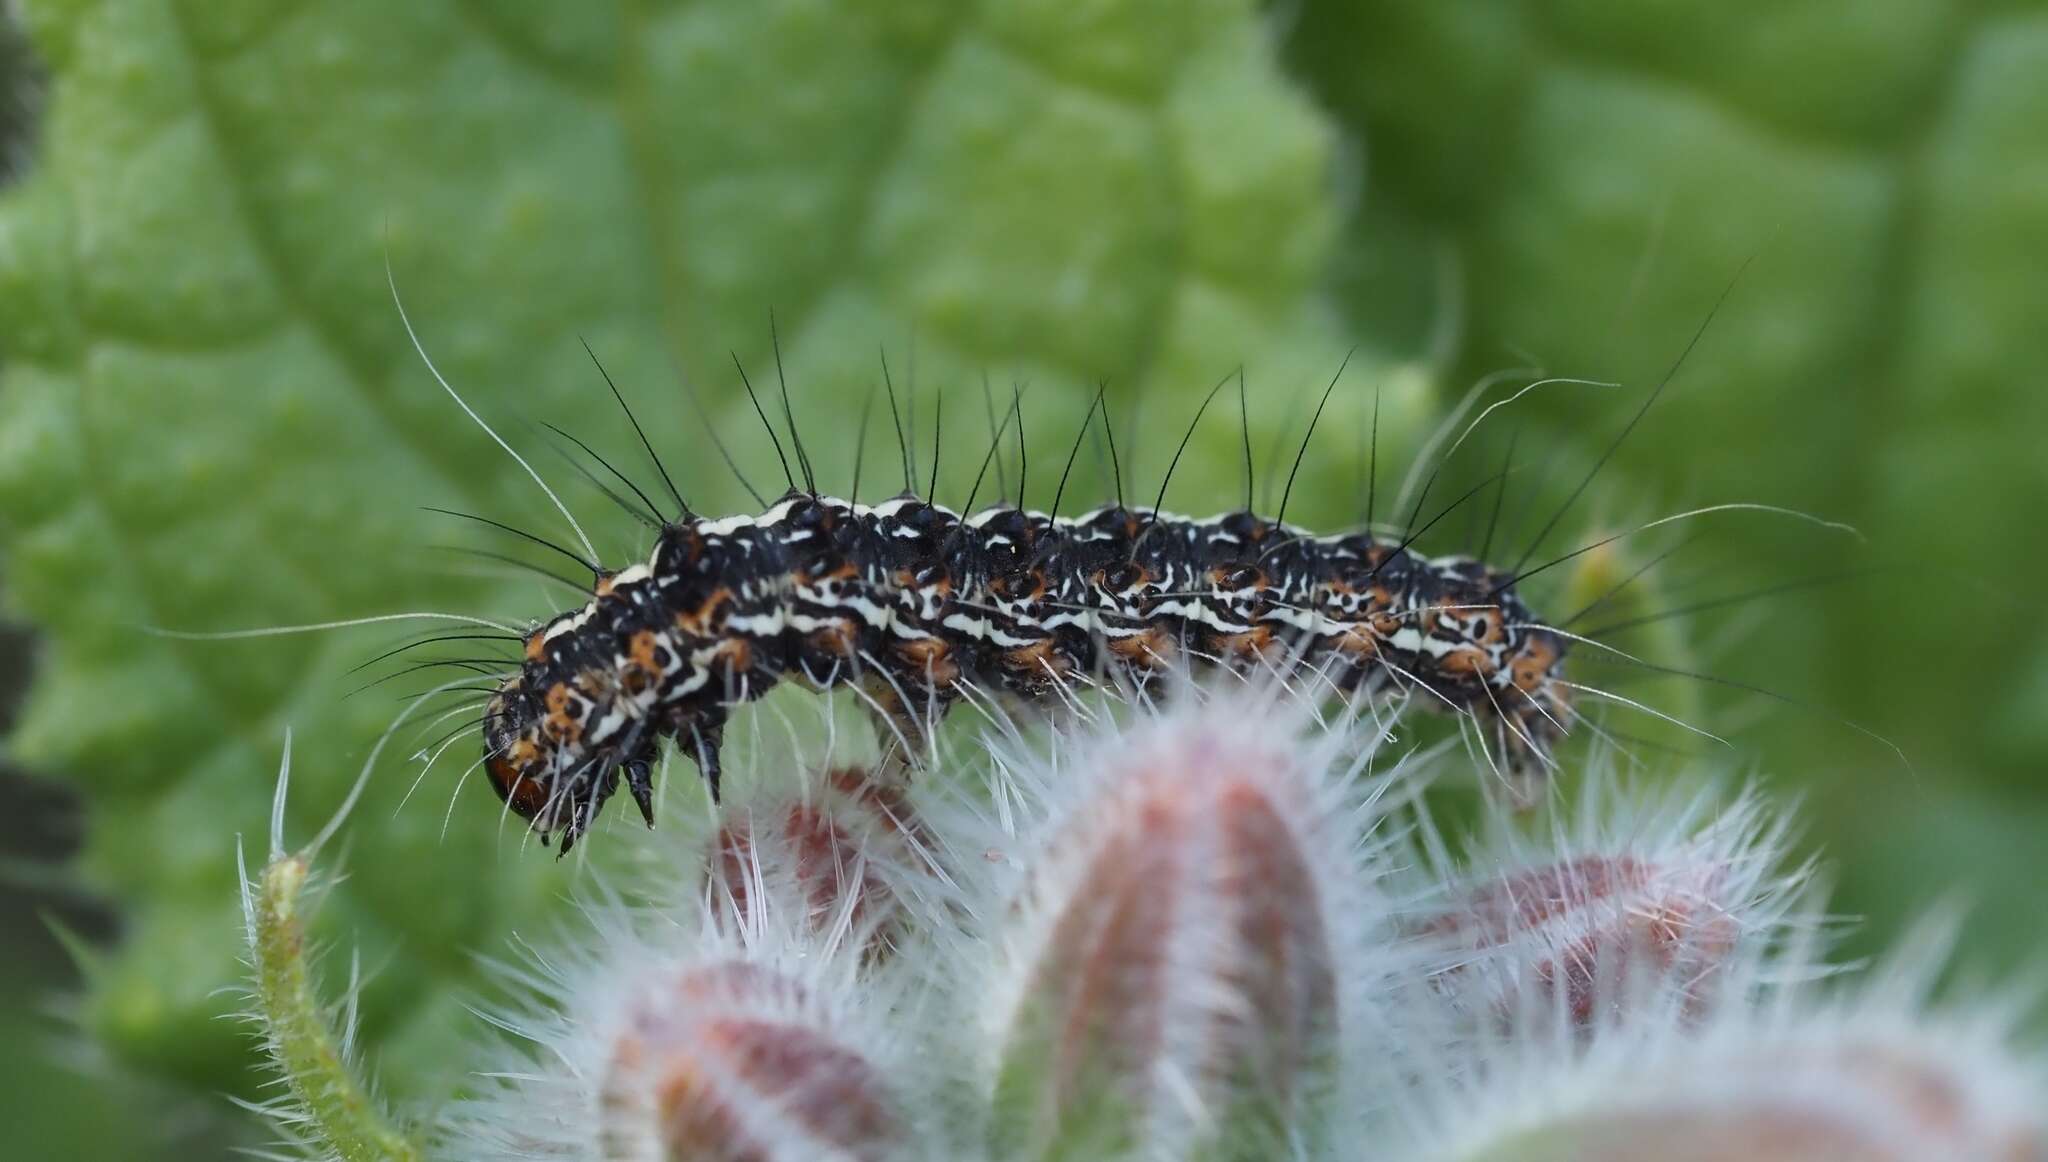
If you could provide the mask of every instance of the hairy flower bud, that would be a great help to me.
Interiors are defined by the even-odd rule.
[[[1760,951],[1784,935],[1806,871],[1783,869],[1785,825],[1750,794],[1717,811],[1711,796],[1691,795],[1644,803],[1602,785],[1596,774],[1581,792],[1588,809],[1539,844],[1523,840],[1510,824],[1500,824],[1458,868],[1440,854],[1432,861],[1447,879],[1426,889],[1410,928],[1438,948],[1442,965],[1432,979],[1441,995],[1469,1014],[1508,1020],[1549,1019],[1553,1012],[1581,1028],[1650,993],[1675,990],[1683,1007],[1696,1011],[1715,994],[1721,967],[1746,944]]]
[[[2048,1159],[2048,1127],[2041,1115],[2038,1086],[2048,1079],[1990,1046],[1958,1043],[1950,1030],[1931,1025],[1904,1036],[1875,1037],[1818,1023],[1774,1032],[1752,1029],[1747,1039],[1688,1040],[1674,1032],[1671,1047],[1599,1059],[1543,1107],[1506,1111],[1492,1134],[1467,1134],[1465,1145],[1413,1154],[1416,1159],[1458,1159],[1467,1162],[1623,1162],[1650,1157],[1688,1162],[1913,1162],[1948,1158],[1964,1162],[2041,1162]],[[1473,1110],[1469,1125],[1489,1126],[1489,1110]]]
[[[1297,737],[1294,723],[1248,695],[1191,700],[1122,734],[1065,749],[1057,777],[1070,788],[1015,840],[1022,879],[1002,917],[991,1020],[997,1049],[992,1145],[998,1157],[1188,1156],[1269,1157],[1318,1120],[1337,1065],[1345,973],[1357,969],[1363,879],[1333,797],[1332,751]]]
[[[726,804],[707,859],[711,893],[720,913],[733,918],[747,915],[751,896],[770,881],[787,881],[788,895],[805,908],[808,922],[823,931],[843,925],[852,938],[873,953],[887,952],[902,940],[907,921],[905,896],[920,893],[931,871],[919,823],[901,783],[864,767],[839,765],[793,788],[766,783]]]
[[[501,1016],[497,1023],[532,1043],[528,1059],[493,1074],[496,1089],[464,1103],[446,1123],[445,1154],[474,1159],[592,1158],[615,1162],[795,1162],[815,1159],[860,1162],[922,1156],[916,1110],[900,1096],[909,1064],[890,1020],[896,993],[863,977],[861,948],[819,931],[793,881],[755,879],[749,905],[742,914],[711,907],[689,924],[607,904],[593,911],[599,930],[514,976],[542,994],[525,1012]]]
[[[666,980],[651,981],[614,1030],[597,1090],[599,1155],[618,1162],[685,1159],[713,1162],[794,1162],[801,1159],[885,1159],[897,1157],[906,1135],[881,1068],[860,1046],[821,1017],[801,980],[755,964],[735,960],[680,967]]]
[[[1850,988],[1830,977],[1761,984],[1779,971],[1770,958],[1745,952],[1721,966],[1724,973],[1755,986],[1736,990],[1757,1003],[1690,1012],[1679,994],[1666,991],[1590,1030],[1558,1024],[1472,1044],[1442,1060],[1404,1108],[1410,1139],[1388,1156],[1413,1162],[1617,1162],[1650,1157],[1688,1162],[1917,1162],[2048,1162],[2048,1067],[2015,1051],[2011,1003],[1932,1007],[1926,1001],[1939,956],[1901,961]],[[1946,944],[1922,931],[1921,946]]]

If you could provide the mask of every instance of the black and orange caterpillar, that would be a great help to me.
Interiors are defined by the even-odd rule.
[[[972,687],[1043,701],[1066,683],[1092,677],[1139,681],[1184,661],[1316,668],[1340,690],[1367,697],[1426,691],[1425,703],[1487,723],[1512,769],[1532,773],[1574,720],[1568,686],[1559,673],[1568,638],[1537,619],[1512,590],[1516,578],[1467,557],[1426,558],[1369,531],[1323,536],[1241,511],[1200,521],[1116,505],[1068,519],[1000,504],[966,516],[908,494],[871,506],[794,489],[759,515],[667,521],[646,562],[599,576],[591,601],[528,632],[520,669],[497,686],[484,716],[485,766],[499,795],[544,838],[559,830],[566,851],[623,781],[652,825],[652,769],[661,740],[674,738],[718,793],[722,729],[732,708],[793,677],[821,689],[857,683],[908,739]]]

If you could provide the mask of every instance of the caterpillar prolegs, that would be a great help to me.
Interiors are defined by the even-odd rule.
[[[1468,557],[1427,558],[1370,531],[1322,535],[1242,511],[1199,520],[1117,505],[1068,519],[1002,504],[963,515],[910,494],[871,506],[794,488],[760,515],[667,521],[646,561],[599,577],[591,601],[530,631],[519,670],[498,685],[485,714],[486,769],[499,795],[538,832],[574,844],[622,781],[652,825],[652,770],[661,740],[672,738],[718,792],[722,731],[730,709],[791,678],[822,688],[856,684],[907,734],[975,687],[1042,702],[1087,677],[1142,682],[1180,665],[1309,669],[1352,697],[1390,697],[1422,690],[1422,703],[1487,724],[1512,773],[1535,775],[1574,717],[1561,669],[1568,637],[1542,623],[1514,593],[1514,577]]]

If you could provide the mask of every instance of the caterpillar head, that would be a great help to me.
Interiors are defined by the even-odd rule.
[[[644,773],[646,764],[640,755],[621,757],[613,747],[595,747],[550,728],[550,721],[564,718],[562,683],[536,694],[522,673],[504,679],[488,703],[484,727],[486,750],[485,768],[491,785],[508,809],[525,819],[544,841],[557,831],[563,833],[562,852],[567,853],[618,786],[621,769],[631,767]],[[643,799],[643,811],[650,810],[642,795],[644,776],[634,778],[636,799]],[[587,704],[579,711],[572,699],[566,713],[588,716]]]

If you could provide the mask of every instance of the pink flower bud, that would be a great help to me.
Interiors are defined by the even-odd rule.
[[[1718,970],[1747,984],[1728,993],[1729,1003],[1689,1012],[1680,993],[1647,995],[1594,1026],[1532,1025],[1471,1038],[1432,1063],[1401,1110],[1408,1138],[1389,1154],[1411,1162],[1617,1162],[1645,1158],[1698,1162],[1899,1162],[2048,1162],[2048,1068],[2018,1052],[2011,1025],[2020,1006],[2009,1001],[1937,1008],[1926,1000],[1940,957],[1907,955],[1851,986],[1838,977],[1783,978],[1784,962],[1805,955],[1795,948],[1765,955],[1749,948],[1731,955]],[[1921,932],[1920,945],[1944,943]]]
[[[503,966],[509,981],[531,993],[529,1002],[496,1015],[493,1023],[529,1043],[510,1066],[483,1074],[479,1092],[449,1111],[440,1156],[468,1159],[600,1158],[618,1162],[779,1162],[922,1158],[929,1127],[921,1106],[899,1095],[924,1091],[920,1059],[907,1053],[900,988],[873,979],[844,929],[820,932],[791,879],[753,880],[749,906],[741,916],[700,897],[695,916],[639,907],[608,895],[589,910],[592,928],[526,967]]]
[[[710,1162],[777,1162],[819,1158],[880,1159],[892,1157],[905,1136],[880,1067],[835,1030],[807,1017],[812,1005],[804,985],[773,970],[736,960],[689,967],[638,1000],[615,1032],[598,1090],[599,1147],[607,1160],[700,1159]]]
[[[1812,1017],[1790,1028],[1735,1027],[1697,1038],[1670,1026],[1663,1042],[1631,1038],[1626,1052],[1599,1054],[1577,1064],[1559,1061],[1548,1097],[1468,1111],[1453,1138],[1467,1144],[1411,1154],[1489,1162],[1622,1162],[1651,1157],[1682,1162],[1917,1162],[1939,1158],[1971,1162],[2041,1162],[2048,1159],[2048,1134],[2039,1105],[2040,1072],[1989,1044],[1968,1044],[1934,1021],[1916,1030],[1869,1031]]]
[[[1548,1020],[1556,1012],[1580,1028],[1611,1017],[1622,1004],[1675,1002],[1696,1015],[1716,994],[1722,967],[1747,944],[1757,952],[1783,937],[1805,870],[1781,871],[1784,827],[1771,822],[1756,798],[1747,795],[1716,816],[1699,796],[1640,806],[1593,782],[1584,793],[1595,806],[1544,844],[1528,843],[1503,824],[1446,886],[1431,890],[1409,929],[1437,947],[1443,963],[1432,979],[1439,992],[1469,1014],[1491,1013],[1504,1021]]]
[[[921,829],[901,784],[880,778],[867,769],[849,766],[829,769],[816,784],[789,789],[761,788],[749,798],[730,803],[712,841],[709,863],[713,899],[730,918],[746,917],[756,888],[773,880],[789,880],[787,895],[808,907],[808,922],[822,931],[842,924],[871,953],[886,952],[901,940],[906,920],[901,892],[915,887],[907,882],[930,875]]]
[[[999,1048],[994,1135],[997,1155],[1081,1157],[1142,1147],[1144,1156],[1175,1156],[1220,1146],[1230,1154],[1283,1148],[1290,1127],[1311,1125],[1337,1065],[1341,1002],[1339,967],[1359,945],[1363,875],[1354,858],[1357,836],[1344,839],[1327,764],[1333,754],[1297,738],[1296,724],[1257,699],[1194,698],[1120,736],[1065,750],[1057,774],[1065,800],[1013,844],[1022,863],[1023,888],[998,915],[1004,925],[993,1011]]]
[[[1544,867],[1513,873],[1469,889],[1459,910],[1432,917],[1422,928],[1475,957],[1444,972],[1453,989],[1467,973],[1492,976],[1480,988],[1503,1010],[1517,1003],[1562,1004],[1575,1023],[1588,1024],[1604,994],[1631,980],[1669,980],[1693,990],[1713,974],[1741,936],[1741,926],[1725,898],[1726,870],[1713,864],[1662,866],[1625,855],[1582,856]]]

